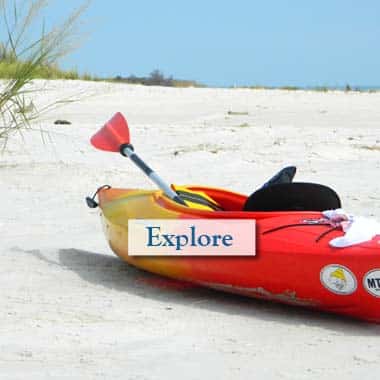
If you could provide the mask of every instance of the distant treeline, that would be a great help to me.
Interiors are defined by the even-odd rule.
[[[306,86],[302,87],[298,86],[264,86],[260,85],[248,86],[241,86],[237,87],[235,86],[232,88],[238,88],[259,89],[277,90],[296,91],[302,90],[305,91],[309,91],[324,92],[333,91],[356,92],[376,92],[380,91],[380,86],[352,86],[347,84],[344,86]]]
[[[152,71],[148,77],[140,77],[133,75],[127,77],[117,76],[112,81],[133,84],[138,84],[150,86],[156,86],[179,87],[205,87],[195,81],[189,80],[174,79],[171,75],[167,77],[159,70]]]
[[[166,77],[160,70],[155,70],[150,73],[149,76],[142,76],[140,77],[133,75],[125,77],[119,75],[112,78],[95,76],[88,73],[80,74],[76,69],[68,70],[63,70],[55,64],[53,65],[42,64],[36,66],[32,74],[31,75],[32,79],[65,79],[76,80],[99,81],[108,81],[151,86],[184,87],[204,87],[206,86],[192,80],[188,80],[176,79],[171,76]],[[29,63],[18,60],[14,57],[6,56],[0,45],[0,79],[13,79],[17,77],[18,73],[24,66],[26,67]]]
[[[171,76],[165,76],[163,72],[159,70],[154,70],[147,76],[140,76],[130,75],[126,77],[119,75],[112,78],[95,76],[88,73],[80,74],[76,69],[68,70],[63,70],[56,64],[41,64],[35,66],[33,70],[30,74],[30,79],[61,79],[78,80],[115,82],[131,84],[139,84],[149,86],[184,87],[206,87],[208,86],[192,80],[188,80],[176,79]],[[344,86],[317,86],[313,87],[307,86],[303,87],[293,86],[268,86],[262,85],[240,86],[232,86],[232,88],[261,89],[277,89],[291,91],[296,91],[300,90],[324,92],[333,91],[358,92],[376,92],[380,91],[380,86],[352,86],[347,84]],[[30,63],[26,61],[21,61],[6,51],[0,42],[0,79],[14,79],[22,72],[24,67],[28,67]]]

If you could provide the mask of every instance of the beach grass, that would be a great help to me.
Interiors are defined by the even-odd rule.
[[[162,73],[160,76],[152,75],[155,71],[154,71],[148,76],[137,77],[133,75],[126,77],[119,76],[111,77],[99,77],[88,73],[80,74],[77,69],[64,70],[60,68],[58,64],[54,63],[55,64],[42,64],[36,67],[31,74],[32,75],[31,79],[46,79],[50,80],[61,79],[74,80],[97,81],[102,81],[118,83],[135,84],[153,86],[153,85],[179,88],[196,87],[206,87],[206,86],[197,82],[192,80],[176,79],[171,76],[165,77]],[[0,56],[0,79],[12,79],[16,78],[21,67],[28,63],[15,59],[1,59],[1,53]]]
[[[245,116],[250,114],[246,111],[234,111],[230,110],[226,113],[230,116]]]
[[[294,86],[283,86],[279,87],[279,89],[289,91],[297,91],[301,89],[300,87]]]
[[[43,12],[49,5],[49,0],[27,0],[23,3],[0,0],[0,23],[2,27],[0,36],[4,36],[0,40],[0,75],[6,81],[2,85],[0,95],[0,144],[5,146],[11,134],[29,127],[32,120],[36,119],[45,111],[56,104],[48,104],[40,108],[35,107],[31,97],[34,93],[44,90],[35,88],[33,90],[27,87],[33,79],[40,77],[51,78],[65,75],[65,79],[75,79],[78,74],[74,71],[63,72],[59,70],[57,64],[61,58],[69,53],[77,47],[79,39],[78,29],[78,21],[88,6],[88,2],[84,3],[65,18],[61,24],[53,26],[50,30],[45,30],[43,19]],[[37,37],[34,32],[36,28],[41,30],[41,34]]]
[[[69,70],[65,71],[60,69],[55,65],[37,65],[30,74],[30,79],[83,79],[90,80],[93,78],[85,76],[81,77],[76,70]],[[10,62],[8,61],[0,61],[0,79],[13,79],[17,77],[22,70],[23,72],[23,66],[27,66],[29,62],[24,62],[16,60]]]
[[[378,145],[359,145],[358,148],[361,149],[372,151],[380,151],[380,146]]]
[[[238,128],[248,128],[251,126],[247,123],[243,123],[239,125],[238,124]]]
[[[306,91],[323,92],[336,91],[340,91],[348,93],[350,92],[371,93],[375,93],[380,91],[380,87],[375,87],[371,88],[356,86],[355,87],[348,84],[342,87],[336,86],[304,86],[306,87],[298,86],[287,85],[281,86],[275,86],[255,85],[251,86],[233,87],[236,89],[241,89],[264,90],[274,90],[295,91]]]

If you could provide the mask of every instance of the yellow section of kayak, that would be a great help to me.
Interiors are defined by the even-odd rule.
[[[140,268],[156,273],[175,278],[181,278],[186,277],[187,269],[187,260],[179,261],[172,257],[152,257],[128,256],[128,219],[177,219],[181,214],[180,212],[171,210],[163,207],[157,203],[157,199],[163,196],[161,191],[128,190],[116,189],[108,189],[99,193],[99,202],[102,212],[102,221],[105,234],[111,248],[120,258]]]

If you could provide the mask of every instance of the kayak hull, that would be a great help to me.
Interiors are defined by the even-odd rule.
[[[298,224],[306,220],[321,218],[320,212],[253,212],[231,211],[210,211],[191,209],[178,204],[165,197],[161,191],[149,191],[130,189],[112,189],[102,189],[99,193],[99,204],[101,208],[104,230],[110,247],[121,259],[141,269],[167,277],[187,281],[204,286],[233,293],[290,304],[304,306],[329,312],[337,313],[373,322],[380,323],[380,299],[377,295],[375,275],[380,274],[380,237],[376,236],[372,241],[358,245],[340,249],[332,248],[329,244],[330,239],[342,235],[341,231],[334,231],[316,241],[329,228],[322,225],[304,225],[274,230],[276,227]],[[189,219],[191,218],[256,219],[256,256],[232,256],[228,257],[194,256],[175,257],[171,256],[152,257],[128,256],[128,219]],[[191,190],[204,192],[214,199],[226,210],[241,210],[247,196],[224,190],[193,186]]]

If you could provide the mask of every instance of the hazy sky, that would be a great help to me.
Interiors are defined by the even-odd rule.
[[[177,78],[192,79],[211,85],[225,86],[234,85],[295,85],[302,86],[325,85],[380,85],[380,1],[359,0],[260,0],[225,0],[158,1],[136,0],[132,1],[102,0],[93,0],[85,18],[86,28],[90,33],[86,42],[78,51],[64,61],[64,67],[72,67],[101,76],[130,75],[148,75],[155,67]],[[79,0],[56,1],[47,17],[56,19],[78,5]]]

